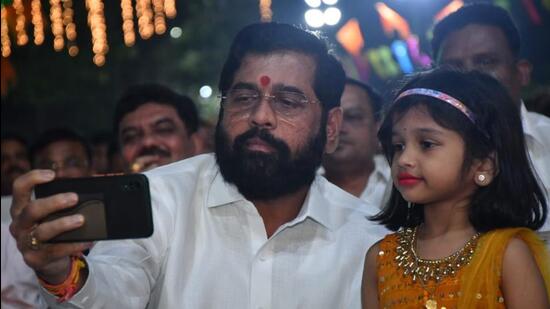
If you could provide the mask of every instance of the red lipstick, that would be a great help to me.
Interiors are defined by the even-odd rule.
[[[399,173],[397,179],[398,177],[398,184],[401,186],[411,186],[415,185],[421,181],[421,178],[417,177],[405,172],[401,173]]]

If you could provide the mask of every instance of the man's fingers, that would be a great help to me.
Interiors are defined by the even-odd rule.
[[[19,227],[23,229],[30,228],[40,221],[50,213],[74,206],[78,201],[78,195],[74,193],[61,193],[44,198],[38,199],[30,203],[20,214],[16,221],[17,221]]]
[[[35,185],[42,183],[49,182],[55,178],[55,173],[51,170],[34,170],[22,175],[15,179],[13,186],[13,198],[12,205],[10,211],[12,218],[17,217],[22,210],[30,201],[33,189]]]
[[[33,235],[38,241],[42,243],[48,241],[54,237],[64,232],[70,231],[82,226],[84,223],[84,217],[80,213],[75,215],[67,216],[57,219],[39,224],[34,230]]]

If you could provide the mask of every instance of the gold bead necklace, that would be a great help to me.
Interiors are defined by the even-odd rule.
[[[433,260],[423,259],[418,256],[415,248],[418,226],[413,229],[408,228],[398,231],[398,244],[396,248],[396,254],[395,261],[405,276],[411,276],[414,283],[418,280],[422,287],[428,295],[425,295],[425,304],[426,308],[437,308],[437,302],[435,299],[435,289],[431,294],[426,288],[428,281],[435,281],[436,285],[444,278],[454,276],[458,270],[469,263],[475,251],[480,233],[475,233],[462,248],[445,258]]]

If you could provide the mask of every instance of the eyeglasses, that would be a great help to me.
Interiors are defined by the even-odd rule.
[[[294,117],[302,113],[306,109],[308,104],[317,102],[319,101],[309,99],[304,95],[300,93],[287,91],[278,91],[271,94],[262,94],[254,90],[242,89],[229,90],[226,96],[218,96],[222,99],[222,103],[228,111],[237,112],[248,112],[259,105],[263,98],[266,98],[270,104],[271,108],[279,115],[287,117]]]
[[[36,164],[36,167],[42,169],[50,169],[56,171],[63,169],[63,170],[78,169],[87,168],[89,164],[87,160],[72,157],[66,159],[61,162],[55,162],[48,160],[41,161]]]

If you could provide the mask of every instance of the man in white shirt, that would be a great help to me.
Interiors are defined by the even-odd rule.
[[[448,65],[467,70],[478,70],[486,73],[496,78],[506,87],[520,110],[527,148],[534,170],[540,179],[542,188],[546,191],[547,201],[550,193],[550,118],[538,113],[528,112],[521,98],[521,88],[529,83],[531,66],[527,60],[520,58],[520,35],[510,15],[502,8],[489,4],[474,4],[465,6],[443,19],[435,26],[432,42],[433,54],[438,65]],[[542,236],[548,238],[550,233],[550,215],[541,230]]]
[[[385,229],[366,219],[377,211],[375,206],[359,208],[360,201],[314,173],[320,165],[323,152],[333,152],[337,145],[342,114],[339,105],[345,77],[341,65],[329,54],[323,41],[313,34],[285,24],[263,23],[246,26],[235,38],[220,78],[219,88],[222,95],[222,106],[216,131],[216,153],[199,156],[171,164],[149,172],[155,230],[152,238],[98,243],[86,259],[87,266],[74,273],[70,257],[90,244],[40,244],[58,233],[82,226],[82,217],[65,217],[59,224],[37,223],[49,213],[76,203],[76,196],[69,194],[33,201],[29,199],[31,188],[38,183],[50,181],[53,177],[46,171],[33,171],[18,179],[12,213],[15,219],[11,228],[25,259],[41,279],[58,288],[62,282],[75,282],[75,293],[57,293],[57,297],[69,297],[68,302],[57,303],[54,295],[44,292],[50,306],[92,308],[359,308],[361,277],[365,253],[368,247],[383,236]]]
[[[348,78],[342,95],[341,106],[343,113],[343,119],[338,147],[333,153],[325,155],[323,159],[324,174],[327,179],[349,193],[382,208],[389,197],[392,187],[392,183],[389,166],[385,158],[381,155],[376,155],[379,149],[377,135],[383,102],[381,96],[370,86],[356,80]]]

